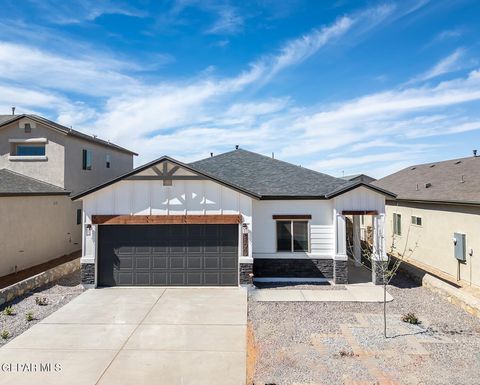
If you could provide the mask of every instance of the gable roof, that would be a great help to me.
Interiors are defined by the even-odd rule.
[[[480,204],[480,157],[475,157],[470,157],[437,162],[421,164],[408,167],[372,183],[375,186],[395,192],[398,200],[420,201],[454,203],[473,204]]]
[[[264,198],[284,198],[301,197],[324,198],[326,194],[345,184],[344,180],[299,166],[242,149],[232,151],[198,161],[190,164],[194,168],[208,173],[228,182],[233,183]]]
[[[72,136],[94,143],[133,155],[137,156],[138,154],[127,149],[110,142],[85,134],[81,132],[62,125],[50,120],[40,116],[32,114],[21,114],[19,115],[0,115],[0,128],[15,121],[23,118],[27,118],[54,129],[68,135]]]
[[[354,175],[343,176],[340,178],[349,181],[361,181],[367,183],[369,183],[376,180],[376,179],[368,175],[364,174],[352,174]]]
[[[37,195],[69,195],[70,193],[62,188],[36,179],[5,169],[0,169],[0,196],[14,196]]]
[[[136,174],[164,161],[169,161],[190,171],[257,199],[328,199],[361,186],[365,186],[382,194],[395,196],[387,191],[361,182],[350,182],[299,166],[241,149],[229,152],[188,164],[182,163],[166,155],[96,187],[79,193],[71,198],[75,200]]]

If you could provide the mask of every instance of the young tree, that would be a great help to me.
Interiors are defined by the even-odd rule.
[[[382,256],[381,244],[383,243],[384,233],[384,228],[377,229],[378,242],[370,242],[368,239],[361,243],[361,253],[365,260],[369,262],[370,267],[362,262],[365,267],[373,271],[376,281],[374,283],[383,285],[383,333],[385,338],[388,338],[387,333],[387,287],[396,274],[402,262],[407,261],[413,254],[418,244],[418,240],[411,248],[409,239],[411,226],[409,224],[403,247],[399,250],[397,247],[397,235],[393,233],[391,245]],[[353,255],[353,245],[349,242],[347,246]]]

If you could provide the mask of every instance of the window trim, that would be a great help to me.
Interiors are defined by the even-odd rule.
[[[106,168],[109,169],[111,168],[111,156],[110,154],[106,154],[105,161]]]
[[[422,227],[423,225],[423,218],[419,216],[413,215],[411,215],[411,224],[418,227]],[[418,220],[420,220],[420,224],[419,225]],[[415,223],[414,221],[415,218]]]
[[[275,219],[275,237],[276,253],[310,253],[310,246],[311,248],[310,239],[310,222],[308,219],[298,218],[293,219]],[[295,251],[294,248],[294,240],[293,223],[295,222],[305,222],[307,225],[307,250]],[[290,251],[282,250],[278,250],[278,230],[277,223],[280,222],[290,222],[290,230],[291,238],[290,245],[291,243]],[[282,217],[280,216],[273,216],[276,217]]]
[[[76,210],[76,223],[77,225],[81,225],[82,223],[82,210],[81,208]]]
[[[393,213],[393,234],[396,236],[402,236],[402,215],[399,213]],[[398,222],[397,218],[400,218],[400,225],[399,227],[397,226]]]

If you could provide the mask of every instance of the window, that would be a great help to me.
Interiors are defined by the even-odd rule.
[[[79,225],[82,223],[82,209],[77,209],[76,212],[76,224]]]
[[[14,147],[14,154],[12,155],[19,156],[45,156],[46,152],[46,148],[44,143],[33,143],[31,144],[24,143],[20,144],[16,144]]]
[[[277,233],[277,251],[282,252],[308,252],[308,221],[289,221],[276,221]]]
[[[420,217],[415,216],[411,216],[411,222],[413,225],[422,226],[422,218]]]
[[[24,132],[27,133],[31,133],[31,124],[29,123],[25,123],[24,128]]]
[[[111,158],[109,154],[107,154],[106,157],[106,168],[110,168],[111,164]]]
[[[85,170],[91,170],[92,168],[92,151],[90,150],[83,149],[82,152],[82,169]]]
[[[394,213],[393,216],[393,230],[395,235],[397,235],[401,236],[401,214]]]

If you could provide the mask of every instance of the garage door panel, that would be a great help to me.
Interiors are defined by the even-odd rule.
[[[187,258],[187,269],[202,269],[202,263],[203,257],[201,256],[190,256],[190,254]]]
[[[210,272],[205,272],[204,275],[204,281],[206,285],[211,285],[216,286],[220,285],[219,273],[217,271],[213,272],[214,271]]]
[[[223,256],[219,259],[221,259],[221,269],[236,269],[237,265],[237,257],[235,256]]]
[[[168,257],[166,256],[155,256],[155,255],[151,257],[153,261],[152,266],[153,269],[167,269],[168,267]]]
[[[148,256],[139,256],[137,255],[135,259],[135,265],[136,269],[150,269],[150,265],[151,257],[147,255]]]
[[[169,277],[170,275],[170,285],[175,286],[181,286],[185,285],[185,272],[174,271],[170,271]]]
[[[99,285],[111,286],[118,285],[199,286],[238,285],[238,225],[105,225],[99,227],[98,244],[99,249],[98,278]]]
[[[168,273],[166,272],[159,272],[156,271],[152,272],[152,285],[167,286],[168,284]]]

